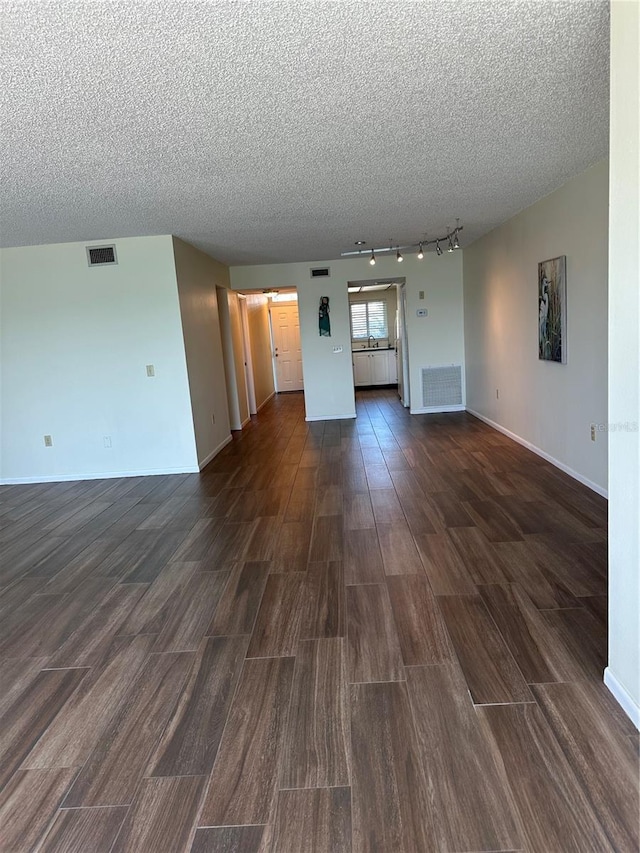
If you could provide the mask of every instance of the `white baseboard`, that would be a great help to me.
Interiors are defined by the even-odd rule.
[[[356,411],[344,414],[325,415],[317,416],[311,416],[307,415],[304,421],[311,422],[329,420],[333,420],[352,419],[356,418]]]
[[[260,412],[260,411],[274,396],[275,398],[275,391],[273,391],[257,408],[257,412],[255,413]]]
[[[433,414],[442,413],[461,412],[465,411],[465,405],[461,404],[462,405],[432,407],[410,408],[410,414]]]
[[[605,668],[604,675],[604,682],[607,687],[623,710],[638,730],[640,728],[640,707],[621,684],[612,672],[609,666]]]
[[[573,478],[603,497],[608,499],[608,491],[550,455],[530,442],[490,419],[478,412],[467,407],[467,412],[531,451],[552,464]]]
[[[81,473],[46,475],[17,478],[0,478],[0,485],[14,485],[56,482],[78,481],[123,478],[146,476],[153,476],[192,473],[199,473],[200,469],[196,466],[187,466],[174,468],[154,469],[148,469],[129,471],[89,473]]]
[[[199,463],[199,470],[202,471],[224,447],[228,445],[233,439],[232,435],[229,435],[210,453]]]

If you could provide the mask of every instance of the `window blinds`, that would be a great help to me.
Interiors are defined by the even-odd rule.
[[[366,339],[370,336],[377,338],[388,338],[387,303],[383,300],[374,300],[376,301],[350,303],[351,317],[352,339]]]

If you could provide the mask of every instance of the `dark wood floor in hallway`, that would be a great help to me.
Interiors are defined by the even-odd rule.
[[[0,851],[72,853],[306,853],[430,853],[434,851],[528,851],[534,853],[638,850],[638,734],[601,683],[606,659],[606,502],[552,466],[466,413],[410,416],[392,391],[358,392],[358,420],[305,423],[302,394],[277,396],[201,474],[1,487],[2,561],[0,567]]]

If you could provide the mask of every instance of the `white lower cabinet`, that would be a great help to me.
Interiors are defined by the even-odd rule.
[[[378,352],[353,352],[352,356],[354,375],[354,385],[359,386],[393,384],[397,383],[396,355],[395,350],[385,350]]]

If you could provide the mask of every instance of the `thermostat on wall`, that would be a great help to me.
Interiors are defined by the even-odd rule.
[[[420,308],[416,310],[416,315],[419,317],[426,317],[428,314],[428,309],[424,308]]]

